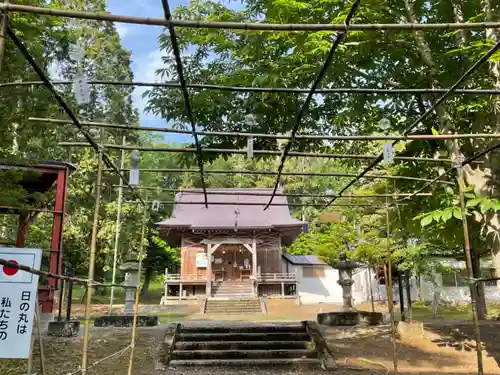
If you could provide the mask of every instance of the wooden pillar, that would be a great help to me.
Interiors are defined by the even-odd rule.
[[[207,298],[211,297],[212,274],[212,246],[211,244],[207,244],[207,275],[206,292],[206,296]]]
[[[258,289],[257,276],[257,254],[256,239],[257,238],[253,237],[252,242],[252,273],[254,282],[253,283],[253,291],[254,297],[258,295],[257,287]]]
[[[281,295],[284,296],[285,296],[285,291],[284,282],[281,282]]]
[[[181,301],[183,293],[183,285],[181,282],[179,285],[179,301]]]

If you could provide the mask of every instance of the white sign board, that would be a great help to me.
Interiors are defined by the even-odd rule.
[[[196,267],[199,268],[206,268],[208,264],[207,255],[206,253],[197,253],[196,256]]]
[[[37,299],[38,276],[24,271],[5,266],[0,266],[0,358],[25,359],[29,358],[32,330]],[[41,263],[41,257],[42,253],[40,249],[12,248],[0,248],[0,258],[15,263],[33,268],[39,270]]]

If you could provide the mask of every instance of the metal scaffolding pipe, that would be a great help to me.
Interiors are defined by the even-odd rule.
[[[197,194],[202,194],[202,191],[189,188],[183,189],[161,188],[150,186],[144,186],[142,187],[135,187],[135,190],[139,190],[156,191],[167,192]],[[271,196],[271,193],[262,192],[240,191],[235,192],[231,191],[222,191],[207,190],[207,195],[226,195],[233,196],[231,195],[252,196]],[[413,193],[399,193],[397,194],[393,194],[385,195],[387,194],[348,195],[342,196],[342,198],[357,199],[387,197],[393,198],[410,196]],[[304,197],[327,198],[335,196],[334,194],[291,193],[276,193],[275,196],[296,197]],[[432,196],[432,193],[421,193],[416,196]],[[114,188],[119,188],[121,185],[113,185]]]
[[[153,147],[125,146],[118,145],[107,144],[103,146],[108,149],[124,150],[136,150],[150,152],[185,153],[195,153],[197,148]],[[371,155],[340,154],[318,153],[297,152],[291,151],[287,156],[321,158],[340,158],[349,159],[372,160],[377,159],[377,156]],[[409,157],[394,156],[394,161],[411,161],[420,162],[443,163],[450,163],[451,159],[437,158]],[[247,150],[237,149],[202,148],[202,152],[207,153],[234,154],[247,154]],[[62,147],[90,147],[86,142],[59,142],[58,145]],[[281,155],[281,151],[261,150],[253,150],[254,155]]]
[[[500,139],[500,133],[468,133],[470,134],[416,135],[360,135],[338,136],[303,134],[296,135],[295,139],[317,140],[336,141],[367,141],[390,140],[441,140],[464,139]],[[147,131],[182,134],[192,135],[192,130],[178,129],[164,127],[138,126],[97,122],[82,121],[81,124],[88,127],[119,129],[134,131]],[[291,140],[290,136],[284,135],[259,133],[235,132],[195,131],[196,135],[209,136],[232,137],[246,137],[263,138],[285,140]],[[60,119],[55,119],[31,117],[27,120],[36,122],[51,123],[59,125],[63,125],[71,123],[71,121]]]
[[[410,95],[427,94],[440,94],[445,93],[449,89],[429,88],[418,88],[396,89],[389,88],[385,89],[336,87],[338,88],[323,88],[315,90],[315,95],[334,94],[373,94],[396,95],[406,94]],[[285,93],[298,94],[307,93],[310,89],[275,87],[262,87],[232,86],[209,84],[188,84],[185,86],[194,90],[202,90],[207,89],[212,90],[242,92],[258,92]],[[131,86],[146,87],[181,88],[179,83],[170,81],[162,82],[119,81],[109,80],[90,80],[87,84],[94,85]],[[500,95],[500,90],[490,89],[457,89],[453,93],[468,95]],[[44,85],[42,81],[16,81],[0,83],[0,88],[9,87]],[[52,81],[53,85],[72,85],[73,81]]]
[[[287,176],[300,176],[323,177],[353,177],[358,175],[354,173],[334,172],[283,172],[280,174]],[[278,173],[274,171],[264,171],[260,170],[256,171],[250,170],[205,170],[204,174],[229,174],[256,175],[265,175],[274,176]],[[406,180],[410,181],[433,182],[435,179],[429,179],[406,176],[398,176],[384,175],[370,174],[363,176],[363,178],[372,179]],[[140,172],[175,173],[200,173],[198,169],[167,168],[149,169],[139,169]],[[440,181],[439,183],[454,185],[454,182]],[[122,169],[121,171],[127,172],[130,169]]]
[[[176,27],[214,29],[249,30],[272,31],[344,31],[348,28],[343,24],[278,24],[256,23],[224,22],[188,20],[167,20],[163,18],[153,18],[113,15],[107,12],[97,13],[28,6],[24,5],[0,3],[0,10],[51,16],[93,20],[157,26],[167,26],[171,25]],[[475,23],[433,23],[429,24],[417,23],[387,24],[355,24],[348,27],[354,31],[403,31],[412,32],[418,30],[426,31],[433,30],[459,30],[482,29],[496,29],[500,28],[500,22],[479,22]]]

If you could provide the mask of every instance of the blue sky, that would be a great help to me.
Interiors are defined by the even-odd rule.
[[[159,79],[155,74],[156,70],[162,67],[162,63],[161,58],[163,54],[159,49],[157,39],[162,31],[163,27],[125,24],[116,24],[123,46],[132,52],[132,67],[135,81],[158,81]],[[160,18],[164,16],[161,1],[157,0],[108,0],[108,11],[116,15],[125,15],[141,17],[149,17]],[[148,88],[136,88],[134,91],[134,102],[141,115],[141,125],[148,126],[161,127],[168,126],[165,120],[157,117],[149,113],[144,112],[145,102],[140,95]],[[166,142],[188,142],[192,141],[190,136],[175,134],[167,134],[163,133]],[[187,6],[190,0],[170,0],[169,3],[172,11],[179,6]],[[224,0],[223,2],[234,8],[241,8],[242,6],[238,1]]]

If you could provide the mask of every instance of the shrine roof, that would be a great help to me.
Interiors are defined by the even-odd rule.
[[[200,189],[190,189],[177,193],[175,197],[175,204],[170,218],[157,223],[160,227],[169,228],[187,228],[195,230],[201,230],[234,229],[237,218],[237,229],[267,229],[287,227],[301,227],[305,223],[292,218],[290,212],[286,195],[276,195],[273,202],[282,206],[271,206],[264,212],[264,208],[270,199],[270,195],[249,195],[249,193],[272,193],[273,189],[254,188],[239,189],[207,189],[208,195],[208,209],[204,203],[204,195]],[[250,203],[254,205],[243,205],[242,203]],[[227,192],[234,193],[229,196]]]
[[[283,252],[282,256],[289,262],[294,265],[328,265],[320,259],[315,255],[294,255],[284,252]]]

